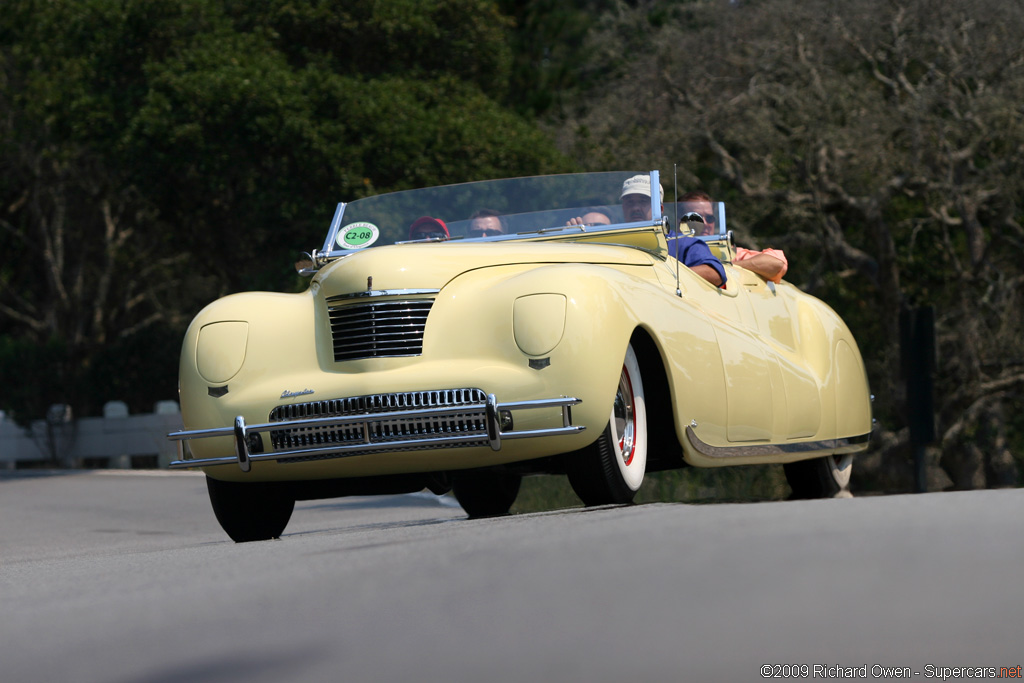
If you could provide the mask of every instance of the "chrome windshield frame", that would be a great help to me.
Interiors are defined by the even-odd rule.
[[[343,202],[339,202],[337,206],[329,228],[327,236],[322,249],[320,253],[329,257],[333,256],[333,246],[336,242],[337,236],[340,230],[342,221],[347,203]]]
[[[589,236],[606,232],[610,234],[640,228],[656,228],[665,231],[667,235],[678,234],[678,225],[666,229],[663,205],[666,197],[651,192],[651,219],[647,221],[626,222],[612,214],[610,225],[552,225],[534,230],[519,230],[510,233],[480,237],[469,237],[457,234],[453,231],[450,239],[439,239],[400,240],[381,242],[376,246],[428,243],[485,243],[566,237],[585,234]],[[340,248],[337,241],[344,226],[345,218],[350,202],[337,203],[322,250],[313,253],[314,268],[302,273],[308,275],[327,263],[366,250]],[[489,183],[521,182],[528,183],[549,178],[556,182],[558,178],[571,179],[575,177],[586,181],[585,176],[615,176],[621,178],[627,178],[637,174],[628,170],[596,173],[566,174],[559,176],[541,176],[481,181],[377,195],[381,198],[411,192],[443,191],[463,187],[469,188],[474,185],[485,187]],[[605,203],[598,202],[597,206],[613,210],[621,200],[620,195],[603,197]],[[661,187],[660,171],[656,169],[647,173],[652,187]],[[715,202],[716,223],[719,227],[724,225],[724,209],[719,202]],[[512,212],[501,215],[524,216],[530,213],[529,208],[526,213],[518,214]],[[588,197],[576,196],[571,200],[580,200],[584,205]],[[456,219],[448,224],[457,226],[465,220]],[[555,211],[560,208],[556,206],[541,211]],[[570,208],[574,205],[570,200],[565,208]]]
[[[662,221],[661,210],[664,199],[662,195],[660,180],[660,172],[657,170],[651,170],[649,176],[650,176],[651,200],[651,214],[652,220],[661,223]],[[657,195],[653,190],[653,188],[659,188]]]

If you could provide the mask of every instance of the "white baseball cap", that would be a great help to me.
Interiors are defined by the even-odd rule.
[[[646,174],[639,174],[626,179],[623,184],[620,199],[630,194],[638,194],[651,197],[650,176]],[[659,202],[664,196],[664,190],[663,186],[659,185]]]

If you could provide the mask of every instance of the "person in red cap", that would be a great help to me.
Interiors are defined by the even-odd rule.
[[[448,240],[450,236],[448,229],[444,221],[440,219],[427,216],[422,216],[414,221],[410,226],[409,233],[409,239],[414,240],[429,239]]]

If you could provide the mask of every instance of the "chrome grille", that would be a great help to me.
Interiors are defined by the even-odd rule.
[[[468,388],[443,390],[369,395],[277,406],[270,413],[269,422],[314,418],[365,415],[367,420],[359,423],[340,426],[290,428],[270,431],[271,447],[276,451],[312,446],[345,445],[362,443],[375,444],[438,436],[480,434],[480,440],[460,444],[467,447],[488,444],[485,409],[486,395],[482,390]],[[421,410],[428,408],[456,408],[466,405],[466,412],[441,418],[423,417],[394,417],[374,419],[374,414]],[[405,446],[399,450],[418,450],[436,447],[429,444],[414,446]]]
[[[421,355],[426,320],[434,299],[416,299],[412,300],[389,301],[329,306],[328,310],[333,340],[335,362],[367,358]]]

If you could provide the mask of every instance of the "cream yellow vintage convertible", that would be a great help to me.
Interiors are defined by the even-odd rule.
[[[297,500],[414,491],[453,492],[470,517],[507,514],[525,474],[564,474],[587,506],[631,502],[647,471],[784,462],[789,483],[798,497],[831,496],[848,485],[853,454],[867,448],[872,423],[868,383],[858,348],[847,326],[830,307],[787,283],[775,284],[732,264],[734,249],[721,203],[714,206],[715,233],[701,238],[724,263],[728,282],[717,288],[669,256],[669,244],[688,228],[685,206],[651,200],[650,218],[626,220],[620,207],[623,181],[636,173],[620,172],[497,180],[393,193],[339,204],[322,249],[314,251],[299,268],[313,279],[304,293],[241,293],[215,301],[197,315],[184,338],[180,367],[180,398],[185,430],[168,435],[181,446],[173,468],[203,468],[215,515],[236,542],[272,538],[284,531]],[[649,188],[662,186],[659,171],[651,171]]]

